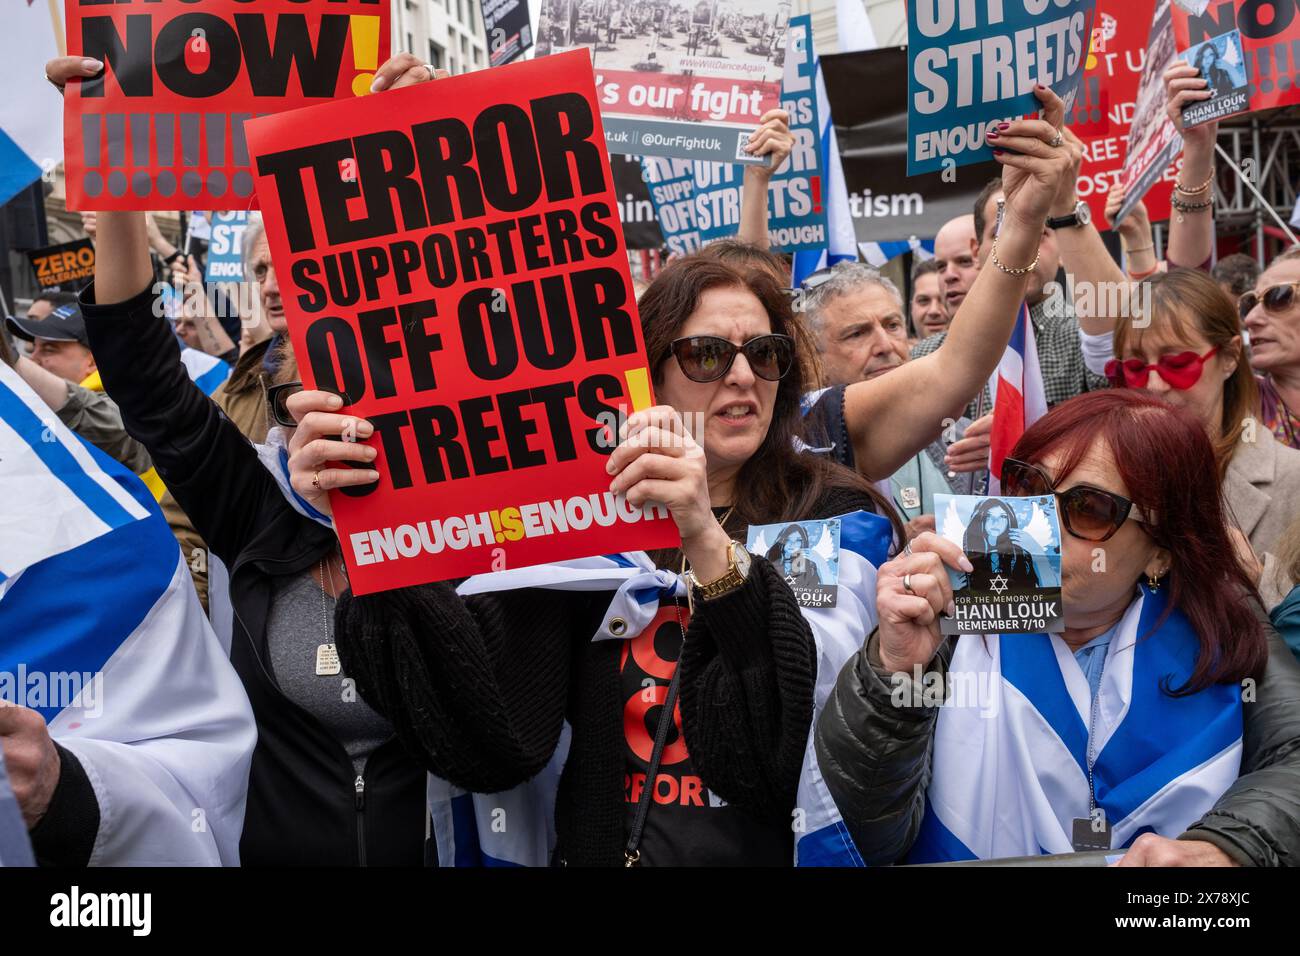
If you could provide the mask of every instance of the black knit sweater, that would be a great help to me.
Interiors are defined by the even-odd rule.
[[[625,838],[624,770],[618,641],[591,642],[608,606],[607,593],[529,589],[460,598],[448,583],[439,583],[356,597],[341,595],[336,612],[336,639],[345,672],[353,676],[364,699],[392,722],[405,746],[432,773],[470,791],[490,793],[514,787],[540,772],[553,756],[566,717],[574,731],[556,805],[557,857],[569,865],[620,865]],[[725,596],[695,605],[680,658],[682,730],[695,767],[710,790],[762,822],[788,829],[813,711],[816,657],[812,634],[791,591],[771,564],[757,555],[745,585]],[[811,519],[873,508],[865,494],[835,489],[825,495]]]

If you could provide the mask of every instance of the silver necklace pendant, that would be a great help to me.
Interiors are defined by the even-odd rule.
[[[317,645],[315,670],[316,676],[335,676],[341,673],[341,664],[335,643],[329,640],[329,619],[324,582],[326,581],[327,568],[326,560],[323,556],[320,563],[320,582],[322,621],[322,630],[327,642]],[[333,589],[332,570],[329,576],[332,593]]]
[[[316,650],[316,659],[315,672],[317,676],[335,676],[341,673],[341,664],[335,643],[319,644]]]

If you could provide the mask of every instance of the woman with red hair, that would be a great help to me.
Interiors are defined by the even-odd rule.
[[[1300,843],[1300,668],[1267,622],[1253,585],[1238,563],[1220,496],[1214,451],[1203,427],[1191,415],[1134,389],[1088,393],[1058,406],[1025,432],[1002,468],[1003,492],[1012,495],[1056,494],[1061,523],[1063,633],[943,638],[938,617],[953,610],[947,567],[970,571],[959,546],[927,532],[879,570],[878,629],[842,672],[817,727],[817,753],[825,779],[862,857],[869,864],[1003,858],[1097,848],[1123,853],[1121,865],[1277,865],[1295,861]],[[946,694],[930,692],[938,680]]]

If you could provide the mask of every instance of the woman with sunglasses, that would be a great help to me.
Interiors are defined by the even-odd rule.
[[[313,519],[306,504],[292,499],[235,424],[188,380],[162,309],[156,309],[144,213],[99,212],[97,225],[100,248],[93,285],[84,292],[87,327],[107,391],[119,402],[128,431],[152,452],[160,475],[213,554],[229,569],[229,596],[234,616],[229,654],[252,705],[259,733],[250,775],[239,861],[245,865],[419,866],[425,862],[425,772],[398,741],[390,724],[357,696],[351,676],[339,666],[332,639],[335,599],[348,583],[334,532]],[[389,60],[377,74],[396,87],[427,78],[427,69],[407,53]],[[63,81],[85,76],[81,57],[48,63],[48,76]],[[280,307],[273,273],[262,287],[264,307]],[[370,434],[369,422],[356,424],[358,437]]]
[[[1001,472],[1004,493],[1057,496],[1063,529],[1061,548],[1063,634],[942,636],[938,618],[953,607],[948,568],[969,570],[969,562],[954,543],[929,533],[880,569],[877,594],[878,629],[842,672],[818,723],[815,743],[827,784],[867,864],[1006,858],[1099,849],[1123,853],[1120,865],[1283,865],[1300,851],[1300,667],[1273,631],[1235,554],[1228,522],[1219,502],[1213,450],[1199,422],[1168,404],[1134,390],[1109,390],[1080,396],[1056,407],[1024,433]],[[923,674],[927,692],[937,678],[953,695],[943,707],[913,684]]]
[[[827,518],[860,510],[890,510],[863,478],[805,450],[801,401],[806,386],[796,344],[803,334],[780,282],[758,270],[738,270],[712,257],[696,254],[671,263],[638,300],[644,339],[659,406],[630,415],[609,458],[610,489],[635,505],[658,502],[670,511],[683,541],[680,550],[648,556],[691,599],[689,604],[662,595],[653,623],[630,635],[622,618],[617,640],[599,639],[614,595],[610,591],[503,590],[463,597],[445,582],[339,599],[336,636],[343,666],[435,777],[480,795],[514,788],[563,762],[554,807],[555,861],[578,865],[791,863],[794,843],[791,820],[807,747],[816,689],[817,644],[792,592],[764,556],[750,557],[743,544],[748,526]],[[933,437],[933,425],[991,371],[1010,334],[1048,211],[1071,164],[1059,136],[1062,102],[1046,88],[1038,90],[1046,118],[1012,122],[996,133],[1007,201],[995,267],[981,273],[962,307],[987,319],[983,336],[970,329],[971,348],[988,366],[951,369],[943,362],[913,363],[879,386],[880,412],[919,442],[879,428],[883,456],[910,457]],[[368,445],[330,441],[343,424],[332,398],[314,390],[287,400],[299,424],[289,447],[292,487],[317,510],[330,508],[326,491],[374,481],[372,469],[338,466],[375,460]],[[681,721],[671,719],[679,686]],[[669,720],[652,721],[652,704]]]
[[[1260,423],[1259,387],[1243,352],[1238,312],[1212,278],[1200,271],[1176,270],[1144,280],[1149,323],[1117,322],[1114,338],[1115,357],[1105,367],[1113,387],[1143,389],[1193,414],[1201,422],[1215,449],[1217,470],[1230,520],[1239,528],[1263,563],[1264,575],[1260,580],[1266,607],[1272,608],[1287,592],[1273,587],[1275,560],[1269,552],[1295,513],[1300,496],[1300,452],[1277,442],[1272,432]]]
[[[1296,296],[1300,285],[1300,247],[1292,247],[1276,258],[1257,280],[1255,289],[1242,295],[1239,301],[1239,311],[1249,338],[1250,360],[1257,374],[1262,406],[1262,421],[1278,441],[1292,448],[1300,449],[1300,299]]]
[[[745,551],[748,527],[828,518],[860,510],[890,510],[863,477],[818,455],[806,454],[801,401],[807,387],[797,354],[811,347],[778,280],[763,270],[737,267],[702,253],[673,262],[638,301],[648,359],[660,406],[631,415],[609,460],[610,488],[637,506],[656,501],[668,507],[682,537],[681,549],[649,556],[659,570],[684,577],[690,602],[661,598],[654,626],[621,640],[595,640],[614,595],[606,591],[564,592],[537,588],[461,596],[445,582],[340,600],[337,636],[341,658],[366,698],[388,717],[434,775],[472,792],[493,793],[522,784],[552,764],[566,721],[572,732],[555,802],[556,861],[577,865],[790,864],[795,844],[790,823],[806,754],[817,684],[818,645],[793,593],[771,561]],[[1006,263],[1028,263],[1038,244],[1043,219],[1068,163],[1047,145],[1055,129],[1036,119],[1005,131],[1019,152],[1006,176],[1010,204],[998,251]],[[291,443],[293,487],[316,508],[329,508],[321,488],[357,483],[360,473],[328,463],[339,453],[357,461],[357,449],[315,447],[316,438],[338,431],[316,391],[288,399],[299,426]],[[1014,315],[1029,270],[1008,268],[984,272],[966,299],[971,312]],[[922,389],[923,365],[894,372],[901,393]],[[680,725],[651,719],[672,711],[680,687]],[[653,766],[655,739],[665,740],[661,764]]]

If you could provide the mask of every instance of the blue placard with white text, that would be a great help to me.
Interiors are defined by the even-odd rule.
[[[245,211],[220,211],[212,214],[205,278],[205,282],[238,282],[243,280],[242,235],[248,224],[249,213]]]
[[[908,101],[908,176],[987,161],[993,156],[985,134],[997,123],[1036,113],[1041,105],[1032,92],[1036,83],[1047,85],[1066,101],[1067,112],[1085,67],[1096,0],[911,0],[907,3],[909,64]]]

